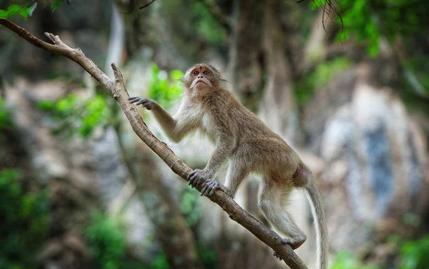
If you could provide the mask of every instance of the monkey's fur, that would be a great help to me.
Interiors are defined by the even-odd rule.
[[[214,177],[223,163],[229,159],[229,166],[225,183],[231,197],[235,195],[237,188],[250,172],[262,174],[263,178],[259,196],[259,206],[270,223],[281,232],[288,236],[282,243],[289,244],[294,250],[306,241],[306,236],[295,224],[290,214],[286,211],[285,206],[293,188],[301,188],[306,190],[312,206],[313,216],[317,223],[316,228],[318,239],[318,263],[320,269],[326,269],[327,265],[326,257],[327,253],[327,232],[323,207],[312,173],[295,152],[280,136],[273,132],[254,114],[248,110],[228,91],[222,85],[224,81],[219,72],[213,66],[206,64],[196,64],[187,71],[183,79],[186,88],[180,108],[174,118],[156,102],[152,100],[135,97],[130,98],[131,102],[137,105],[143,104],[147,109],[152,111],[156,119],[168,137],[177,143],[189,132],[198,130],[207,135],[210,140],[216,144],[216,148],[205,169],[201,170],[196,169],[189,175],[189,184],[193,186],[203,186],[202,193],[211,196],[220,185]]]

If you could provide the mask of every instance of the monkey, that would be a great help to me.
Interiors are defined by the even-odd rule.
[[[327,230],[325,222],[325,215],[322,203],[313,174],[296,153],[280,136],[272,131],[253,113],[242,105],[225,86],[225,81],[218,70],[211,65],[202,63],[193,66],[187,70],[182,80],[184,87],[184,91],[181,104],[177,114],[173,117],[160,105],[156,101],[139,97],[130,97],[129,101],[136,105],[143,105],[146,109],[150,110],[164,132],[173,142],[178,142],[190,132],[199,131],[215,144],[215,149],[205,168],[192,170],[188,178],[188,184],[194,187],[200,186],[202,195],[211,196],[221,186],[215,177],[220,168],[228,159],[229,163],[225,183],[228,195],[233,198],[239,186],[250,173],[254,173],[262,175],[261,185],[259,193],[258,205],[266,218],[275,228],[287,237],[282,239],[281,244],[288,244],[294,249],[298,248],[305,242],[307,238],[303,231],[296,225],[292,217],[284,208],[294,188],[304,189],[310,202],[316,225],[318,257],[318,268],[327,269]],[[275,252],[274,256],[279,257]]]

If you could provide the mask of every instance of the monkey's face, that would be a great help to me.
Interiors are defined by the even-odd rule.
[[[216,89],[219,85],[219,72],[215,68],[208,65],[203,64],[199,64],[192,67],[187,71],[185,76],[183,80],[188,89],[195,89],[201,91],[205,90]]]

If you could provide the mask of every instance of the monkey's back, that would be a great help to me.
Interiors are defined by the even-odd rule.
[[[268,128],[262,120],[258,118],[255,114],[243,106],[229,91],[223,90],[219,98],[219,103],[215,102],[212,108],[218,116],[215,120],[222,125],[227,127],[230,135],[236,137],[237,147],[241,150],[236,154],[241,154],[241,158],[255,161],[264,166],[268,166],[272,167],[277,165],[286,166],[290,165],[292,169],[298,165],[300,158],[290,146],[277,134]],[[266,158],[268,154],[272,158]],[[257,156],[261,156],[261,161]]]

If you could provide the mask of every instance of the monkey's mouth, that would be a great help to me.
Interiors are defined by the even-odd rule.
[[[195,85],[199,84],[200,83],[207,84],[202,80],[198,80]]]

